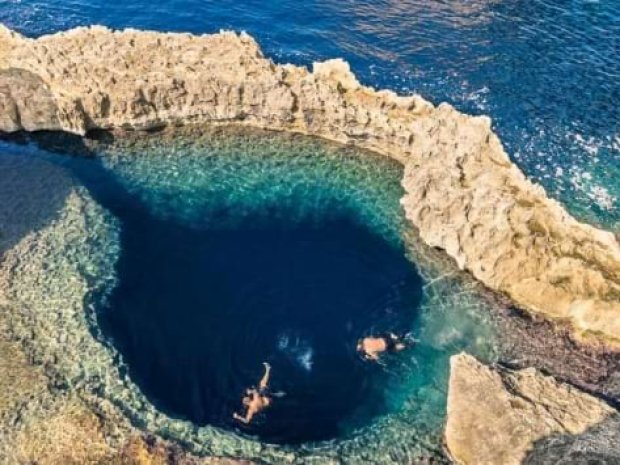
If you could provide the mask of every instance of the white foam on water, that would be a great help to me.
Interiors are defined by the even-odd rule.
[[[487,97],[489,94],[489,89],[487,86],[483,86],[482,88],[465,93],[462,97],[463,101],[472,103],[478,110],[485,111],[489,108]]]
[[[592,174],[588,172],[583,172],[575,168],[571,169],[570,182],[575,189],[583,193],[600,207],[606,210],[611,211],[616,208],[617,198],[609,192],[607,188],[594,183]]]
[[[570,132],[567,137],[574,142],[587,153],[592,156],[598,155],[600,149],[605,146],[605,141],[596,138],[591,136],[584,136],[578,133],[574,132]]]
[[[297,359],[301,366],[307,371],[311,371],[313,366],[314,361],[313,360],[313,350],[311,347],[307,347],[304,352],[297,357]]]
[[[278,339],[278,349],[282,351],[285,351],[287,348],[289,344],[289,339],[288,335],[281,335]]]
[[[314,353],[312,346],[304,339],[298,336],[292,336],[288,334],[283,334],[278,337],[278,341],[277,345],[278,349],[302,368],[307,371],[311,371],[314,363],[313,357]]]

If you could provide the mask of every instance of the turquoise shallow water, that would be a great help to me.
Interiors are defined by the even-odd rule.
[[[450,354],[465,350],[489,361],[497,357],[497,337],[489,302],[475,292],[475,285],[420,244],[405,223],[400,204],[402,167],[376,155],[303,137],[259,132],[241,135],[238,131],[191,130],[179,137],[149,136],[97,148],[98,157],[89,159],[55,155],[30,147],[9,146],[27,168],[44,161],[68,171],[118,222],[118,233],[97,240],[96,248],[109,247],[115,262],[115,278],[106,277],[107,287],[86,297],[96,314],[94,334],[119,357],[116,363],[162,416],[152,421],[151,408],[136,408],[135,395],[96,377],[91,386],[129,412],[136,422],[167,437],[188,442],[197,451],[216,440],[222,454],[254,454],[251,437],[297,445],[260,453],[264,457],[285,452],[306,457],[338,457],[349,462],[361,457],[394,464],[417,456],[440,455]],[[243,387],[257,382],[263,359],[273,363],[273,387],[287,394],[251,428],[241,428],[227,417],[237,404]],[[389,330],[410,331],[420,341],[414,348],[375,366],[361,362],[352,348],[360,335]],[[215,436],[186,427],[186,420],[219,426],[231,433]],[[0,161],[9,168],[17,158],[6,155]],[[301,422],[294,416],[305,408],[311,409]]]
[[[432,0],[378,1],[361,0],[331,1],[242,1],[166,0],[155,3],[138,0],[130,2],[94,0],[0,0],[0,21],[32,37],[80,25],[101,24],[116,28],[128,27],[201,33],[224,29],[245,30],[257,38],[267,55],[278,61],[309,65],[314,61],[343,56],[364,83],[379,88],[389,88],[402,93],[416,92],[435,103],[446,101],[469,113],[489,115],[510,155],[525,172],[582,219],[616,229],[620,220],[620,104],[620,9],[614,0],[536,0],[524,2]]]

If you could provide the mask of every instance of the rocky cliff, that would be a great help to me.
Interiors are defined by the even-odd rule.
[[[570,322],[577,336],[592,337],[620,348],[620,246],[612,234],[575,221],[558,203],[548,198],[542,188],[531,183],[507,156],[487,117],[470,117],[445,104],[435,107],[418,96],[404,97],[360,85],[346,63],[337,59],[314,65],[313,71],[290,65],[277,65],[263,56],[256,42],[249,35],[226,32],[212,35],[170,34],[129,30],[114,32],[102,27],[81,28],[32,40],[0,26],[0,131],[64,130],[81,135],[94,128],[143,129],[190,122],[243,124],[277,130],[296,131],[356,145],[399,160],[405,167],[403,208],[425,242],[446,251],[462,267],[492,289],[509,295],[519,306],[552,319]]]

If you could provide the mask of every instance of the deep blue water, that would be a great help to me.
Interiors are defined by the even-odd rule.
[[[220,152],[213,148],[184,146],[184,154],[169,158],[174,145],[158,144],[139,148],[140,155],[129,155],[121,150],[122,162],[109,155],[102,159],[86,159],[37,154],[68,168],[99,204],[120,220],[120,255],[116,268],[116,285],[110,296],[98,304],[98,327],[119,352],[131,378],[159,409],[172,417],[190,420],[195,425],[215,425],[273,442],[291,444],[332,439],[346,434],[345,421],[359,426],[388,411],[383,380],[387,377],[382,365],[365,363],[356,352],[358,338],[387,331],[402,333],[415,329],[424,282],[404,253],[403,244],[363,221],[362,200],[353,200],[359,207],[342,208],[364,180],[333,185],[326,180],[341,170],[356,179],[353,169],[363,161],[320,152],[320,145],[294,154],[280,153],[267,142],[254,138]],[[263,373],[263,361],[272,364],[271,390],[285,394],[275,397],[273,405],[247,427],[232,419],[232,412],[243,413],[241,401],[245,389],[257,385]],[[380,218],[380,202],[390,201],[388,209],[398,212],[400,169],[387,160],[373,167],[378,187],[391,194],[386,201],[371,194],[371,207]],[[378,167],[385,163],[391,184],[383,184]],[[169,183],[171,170],[182,173],[175,182]],[[264,186],[267,181],[273,186],[271,194]],[[273,175],[280,179],[280,184],[272,184]],[[368,181],[363,189],[373,192]],[[290,176],[276,173],[284,168]],[[217,139],[205,137],[217,146]],[[234,203],[235,190],[241,194]],[[294,145],[284,146],[293,153]]]
[[[362,405],[377,414],[386,411],[381,394],[372,381],[383,373],[378,367],[362,362],[355,352],[356,341],[362,335],[385,330],[404,331],[412,327],[421,291],[422,280],[401,252],[345,217],[320,224],[296,223],[281,219],[293,216],[287,212],[278,212],[258,218],[249,218],[232,230],[195,229],[156,219],[145,208],[128,208],[111,208],[122,222],[122,255],[116,271],[120,283],[110,300],[110,311],[102,312],[102,327],[122,352],[134,380],[160,409],[174,417],[186,418],[195,423],[237,428],[242,426],[230,418],[233,411],[241,412],[241,398],[245,389],[259,382],[265,361],[272,365],[272,390],[286,392],[285,397],[275,398],[273,406],[243,431],[273,442],[295,442],[330,439],[340,434],[339,423]]]
[[[620,6],[616,0],[454,1],[383,1],[247,1],[163,0],[158,2],[93,0],[0,0],[0,21],[28,35],[35,36],[76,26],[97,23],[116,28],[130,27],[201,33],[224,29],[245,30],[255,36],[267,54],[277,61],[309,65],[312,61],[335,57],[345,57],[364,83],[377,87],[388,87],[403,93],[416,92],[436,103],[446,101],[469,113],[490,115],[512,158],[531,176],[582,219],[616,229],[620,220],[620,54]]]

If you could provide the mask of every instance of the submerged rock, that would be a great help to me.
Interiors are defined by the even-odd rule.
[[[131,30],[113,32],[103,27],[80,28],[32,40],[0,26],[0,131],[52,129],[81,134],[93,129],[144,129],[180,123],[233,123],[305,133],[366,148],[398,160],[405,165],[403,207],[425,243],[442,249],[488,287],[511,297],[519,306],[549,318],[569,322],[579,337],[590,337],[620,348],[620,248],[614,235],[576,221],[539,186],[532,184],[507,156],[487,117],[466,116],[445,103],[435,107],[418,96],[404,97],[362,86],[341,59],[314,64],[314,71],[291,65],[277,65],[264,57],[255,41],[247,35],[224,32],[212,35],[171,34]]]
[[[555,463],[620,463],[620,452],[617,447],[620,442],[620,414],[602,401],[568,385],[560,383],[532,368],[516,371],[486,366],[467,354],[460,354],[452,357],[448,402],[448,417],[445,435],[448,449],[456,462],[464,464],[499,464],[508,465],[526,463],[534,464]]]

